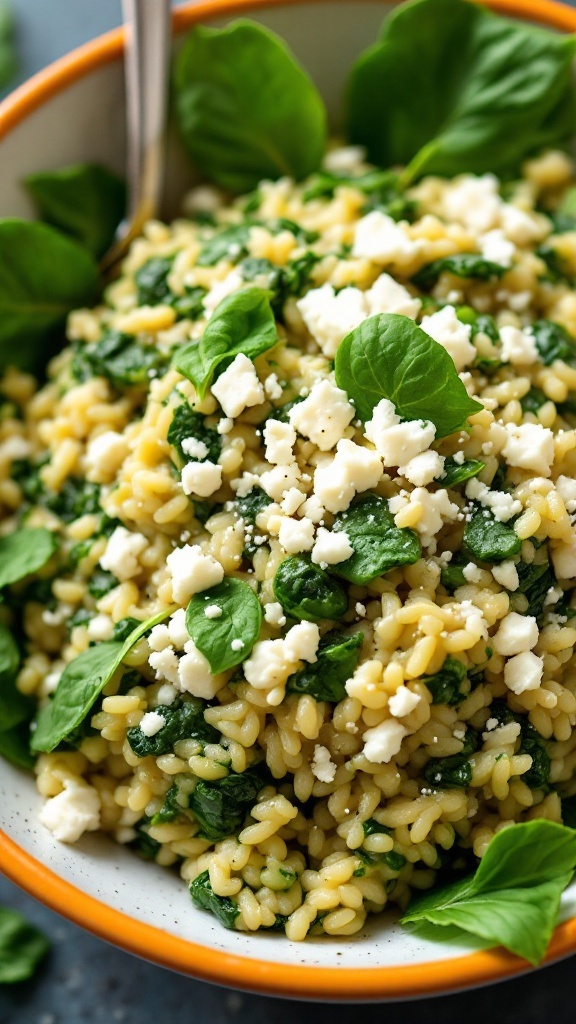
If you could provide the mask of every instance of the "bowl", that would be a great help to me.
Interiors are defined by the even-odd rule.
[[[37,821],[42,802],[31,777],[0,761],[0,867],[6,875],[47,905],[100,937],[153,962],[205,980],[266,994],[327,1000],[384,1000],[423,996],[495,981],[528,970],[526,962],[504,951],[484,949],[473,939],[444,944],[403,931],[391,917],[372,918],[363,932],[348,939],[311,939],[300,945],[278,935],[225,931],[217,922],[192,906],[184,883],[174,874],[141,860],[103,836],[86,835],[75,847],[61,845]],[[118,29],[67,55],[14,92],[0,107],[0,153],[3,171],[0,187],[0,216],[33,216],[19,181],[25,174],[80,161],[98,161],[122,173],[125,153],[122,55],[123,35]],[[201,22],[220,26],[239,16],[249,16],[281,34],[313,76],[325,98],[332,119],[337,115],[345,73],[356,54],[373,40],[390,3],[368,0],[216,0],[179,7],[173,17],[175,44],[190,27]],[[576,32],[576,11],[549,0],[489,0],[488,6],[498,12],[564,31]],[[549,963],[576,951],[576,887],[564,895],[562,922],[556,930],[547,958]],[[168,195],[178,197],[192,179],[174,139],[169,141]],[[163,211],[168,218],[178,210],[174,202]]]

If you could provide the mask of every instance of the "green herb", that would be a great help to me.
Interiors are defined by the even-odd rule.
[[[457,553],[448,564],[442,567],[441,572],[441,583],[449,593],[452,593],[458,588],[467,584],[463,571],[464,567],[469,564],[470,558],[461,553]]]
[[[532,325],[531,330],[535,340],[537,348],[544,365],[550,365],[558,359],[572,364],[576,359],[576,343],[568,332],[562,325],[546,320],[538,320]]]
[[[132,335],[108,329],[97,343],[80,343],[76,345],[72,362],[72,374],[78,381],[85,381],[94,376],[105,377],[118,389],[147,385],[152,377],[159,375],[166,367],[166,358],[153,344],[142,344]]]
[[[570,270],[568,262],[554,246],[544,243],[537,248],[535,253],[542,261],[545,265],[547,271],[541,276],[541,280],[545,280],[555,284],[564,283],[571,287],[574,285],[574,277]]]
[[[189,805],[189,797],[196,783],[196,777],[188,775],[176,776],[176,779],[166,794],[160,811],[153,815],[151,822],[153,826],[171,821],[187,810]]]
[[[572,232],[576,227],[576,188],[572,187],[566,191],[562,200],[556,210],[551,213],[547,210],[547,215],[551,218],[556,233]]]
[[[12,533],[0,536],[0,589],[17,582],[42,568],[49,560],[57,549],[58,543],[55,534],[42,527],[34,528],[21,527]]]
[[[467,674],[466,666],[460,661],[448,655],[439,671],[432,675],[422,677],[422,681],[426,686],[432,695],[432,704],[458,705],[465,697],[466,693],[460,688]]]
[[[362,825],[365,838],[374,834],[391,834],[391,830],[389,827],[382,825],[374,818],[368,818]]]
[[[523,413],[532,412],[535,416],[541,407],[549,400],[542,390],[533,385],[527,394],[520,400]]]
[[[397,527],[386,500],[374,494],[368,494],[357,499],[346,512],[336,515],[332,532],[345,532],[353,549],[353,555],[331,568],[333,573],[355,584],[365,585],[388,571],[401,565],[413,564],[420,558],[421,548],[418,536],[413,530]]]
[[[523,716],[512,712],[504,701],[496,700],[490,705],[490,716],[496,719],[499,726],[514,722],[519,724],[521,729],[519,753],[531,755],[532,763],[530,768],[522,777],[524,782],[532,788],[547,788],[549,781],[551,762],[542,737],[527,719]]]
[[[466,426],[467,418],[483,408],[478,402],[470,399],[450,357],[444,348],[432,339],[408,317],[395,314],[380,314],[368,318],[344,338],[336,354],[335,367],[337,384],[347,392],[362,420],[369,420],[376,405],[384,398],[393,403],[399,416],[407,420],[424,419],[434,422],[437,437],[446,436]]]
[[[353,853],[360,858],[363,863],[369,866],[374,866],[380,863],[384,864],[394,872],[398,872],[406,865],[406,858],[401,854],[395,851],[389,851],[385,853],[377,853],[358,848]]]
[[[172,421],[168,430],[167,440],[176,449],[182,465],[190,461],[190,457],[182,448],[182,441],[189,438],[194,438],[204,444],[208,450],[204,458],[196,461],[203,461],[208,460],[216,463],[221,451],[221,438],[217,431],[204,425],[204,418],[201,414],[194,412],[187,403],[183,403],[175,408]]]
[[[273,280],[276,273],[277,269],[271,261],[265,258],[247,257],[240,262],[238,268],[243,280],[250,282],[261,276],[267,276],[268,280],[267,284]]]
[[[49,950],[50,944],[46,937],[18,912],[0,907],[0,984],[12,984],[26,981],[32,977]]]
[[[449,273],[460,278],[487,281],[501,277],[508,268],[487,260],[478,254],[470,253],[458,253],[453,255],[439,258],[421,268],[413,278],[413,283],[419,288],[426,291],[434,287],[442,273]]]
[[[186,616],[186,627],[196,646],[209,662],[212,673],[217,674],[224,672],[242,662],[247,658],[258,638],[262,620],[262,611],[260,601],[250,586],[241,580],[227,577],[218,585],[193,596],[188,605]],[[208,618],[205,611],[209,605],[219,607],[222,613],[216,618]],[[234,647],[235,641],[241,641],[242,645],[238,651]]]
[[[203,398],[217,371],[225,368],[238,354],[242,353],[252,360],[275,345],[278,339],[274,316],[270,304],[269,293],[253,286],[227,296],[219,303],[208,323],[201,339],[185,346],[178,351],[173,360],[174,368],[194,383],[199,398]]]
[[[476,506],[471,518],[466,527],[464,534],[464,543],[467,549],[477,558],[481,561],[498,563],[513,556],[520,551],[522,543],[512,526],[498,520],[488,511],[480,507]]]
[[[124,642],[107,641],[88,648],[69,663],[63,671],[52,701],[38,712],[37,727],[32,736],[31,746],[35,751],[50,752],[82,723],[104,688],[114,675],[131,649],[146,632],[169,616],[174,610],[174,606],[169,606],[159,614],[141,623]]]
[[[239,515],[248,523],[254,525],[258,516],[271,502],[269,496],[261,488],[255,487],[245,496],[236,500],[236,505]]]
[[[134,826],[136,833],[136,837],[129,843],[130,847],[134,850],[145,860],[150,861],[154,861],[162,845],[148,834],[149,819],[145,818]]]
[[[403,924],[425,921],[440,926],[454,925],[498,945],[502,945],[534,964],[539,963],[544,956],[556,922],[562,892],[570,882],[576,865],[576,833],[572,830],[545,819],[511,825],[495,834],[474,875],[412,900],[402,920]]]
[[[167,278],[171,271],[174,260],[174,256],[166,257],[152,257],[142,264],[135,273],[134,278],[137,290],[137,305],[154,306],[160,304],[169,303],[173,296],[168,284]]]
[[[450,456],[445,459],[443,474],[438,478],[438,482],[444,487],[454,487],[478,475],[485,467],[485,463],[479,460],[467,460],[461,463],[457,463],[454,458]]]
[[[79,477],[72,476],[67,478],[59,492],[45,495],[43,504],[67,524],[85,515],[90,515],[103,512],[100,505],[100,486]]]
[[[468,757],[462,754],[457,754],[448,757],[432,759],[426,764],[423,770],[423,776],[427,783],[435,789],[459,788],[469,786],[473,775],[473,769]]]
[[[404,184],[429,173],[445,176],[488,171],[506,177],[518,169],[525,157],[538,150],[567,143],[575,115],[570,65],[576,48],[576,39],[492,15],[479,6],[460,0],[416,0],[393,11],[383,23],[379,41],[360,56],[353,67],[349,87],[348,120],[350,141],[367,146],[369,160],[384,167],[409,164],[402,178]]]
[[[332,198],[337,187],[344,186],[357,189],[366,195],[373,197],[377,203],[390,199],[391,194],[397,195],[398,174],[389,170],[373,170],[354,176],[344,173],[336,173],[325,170],[321,170],[315,175],[304,191],[302,198],[305,203],[318,198]]]
[[[236,225],[232,225],[219,230],[210,238],[204,242],[196,262],[197,266],[206,267],[213,266],[223,259],[236,263],[241,257],[246,255],[251,225],[250,221]]]
[[[17,62],[14,45],[14,20],[10,9],[2,2],[0,5],[0,87],[5,86],[17,71]]]
[[[556,579],[549,561],[539,563],[529,563],[519,562],[516,567],[519,580],[519,585],[515,593],[521,593],[525,595],[529,603],[524,614],[538,618],[542,615],[546,598],[550,589],[554,587]]]
[[[170,705],[159,705],[154,710],[165,719],[165,724],[154,736],[146,736],[138,726],[128,729],[127,738],[134,753],[141,758],[149,756],[157,757],[172,752],[175,744],[180,740],[191,739],[199,740],[202,744],[218,742],[220,734],[204,720],[204,703],[195,697],[184,700],[177,699]]]
[[[311,694],[317,701],[328,701],[336,703],[346,698],[345,682],[352,677],[357,664],[363,639],[362,632],[346,635],[337,629],[324,635],[321,640],[317,653],[317,660],[289,677],[286,687],[287,692]]]
[[[230,929],[234,928],[235,921],[240,912],[238,905],[229,897],[223,897],[215,894],[210,882],[208,869],[194,878],[190,885],[190,894],[194,905],[200,909],[209,911],[218,919],[223,926]]]
[[[114,625],[112,639],[123,643],[140,624],[140,621],[132,617],[127,617],[120,620]]]
[[[94,257],[99,258],[112,243],[116,229],[124,215],[126,202],[126,190],[124,182],[115,174],[100,165],[81,164],[47,172],[38,172],[23,178],[23,184],[34,202],[42,220],[61,231],[86,248]]]
[[[35,762],[35,758],[30,752],[29,741],[30,737],[29,726],[29,722],[26,721],[5,731],[0,731],[0,757],[2,757],[17,767],[25,770],[29,770],[33,769]]]
[[[472,328],[472,338],[481,333],[486,335],[493,344],[497,343],[500,339],[498,330],[494,318],[488,314],[480,314],[476,310],[469,306],[463,306],[457,308],[457,317],[462,323],[469,324]]]
[[[231,772],[228,776],[211,782],[200,779],[190,797],[189,805],[201,828],[199,837],[216,842],[236,833],[242,826],[261,789],[266,785],[266,774],[261,764],[239,773]]]
[[[0,732],[5,732],[29,718],[31,703],[16,687],[15,680],[20,663],[20,651],[9,630],[4,624],[0,622]]]
[[[348,609],[348,597],[346,591],[340,583],[329,576],[326,572],[303,556],[289,556],[280,563],[274,579],[274,595],[286,613],[297,618],[312,621],[323,619],[340,619]]]
[[[119,580],[109,571],[96,568],[93,573],[88,582],[88,590],[91,595],[97,599],[104,596],[119,585]]]
[[[262,179],[276,179],[284,175],[300,180],[315,170],[321,162],[326,136],[326,115],[323,103],[314,85],[279,38],[263,27],[248,21],[239,21],[223,29],[197,27],[190,33],[177,59],[175,74],[175,96],[178,124],[184,145],[197,166],[212,180],[234,192],[246,192],[256,187]]]

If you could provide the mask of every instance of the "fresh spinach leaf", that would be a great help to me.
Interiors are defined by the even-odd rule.
[[[196,646],[208,661],[212,672],[219,674],[243,662],[248,656],[258,638],[262,620],[262,611],[260,601],[250,586],[244,581],[228,576],[218,585],[193,596],[188,605],[186,615],[186,627]],[[221,611],[220,617],[208,618],[206,612],[207,606],[217,606]],[[241,642],[241,649],[235,650],[237,641]]]
[[[200,398],[204,397],[217,371],[233,360],[236,355],[242,353],[252,360],[278,343],[278,338],[274,316],[270,304],[269,293],[254,285],[228,296],[219,303],[208,323],[201,339],[191,343],[178,350],[172,362],[176,370],[192,381]]]
[[[469,564],[470,558],[460,553],[456,553],[448,564],[442,567],[441,572],[441,583],[449,593],[452,593],[458,588],[467,584],[463,571],[464,567]]]
[[[556,578],[550,563],[546,561],[538,564],[519,562],[516,567],[519,579],[519,585],[516,592],[524,594],[528,600],[529,604],[524,614],[538,618],[542,615],[545,601],[549,591],[556,584]]]
[[[498,563],[513,556],[521,550],[522,542],[511,525],[499,521],[487,510],[477,506],[473,512],[464,532],[464,543],[466,548],[477,558],[481,561]]]
[[[34,769],[35,758],[30,751],[30,728],[28,720],[4,731],[0,731],[0,756],[17,767],[26,770]]]
[[[93,258],[85,249],[50,227],[41,223],[22,221],[15,218],[0,220],[0,367],[11,365],[30,370],[43,368],[53,348],[52,341],[62,327],[69,312],[75,308],[94,305],[99,293],[98,269]]]
[[[345,589],[339,582],[329,576],[326,572],[303,556],[290,556],[281,562],[276,572],[273,585],[275,597],[287,614],[308,621],[314,621],[322,619],[340,619],[348,609],[348,597]]]
[[[547,788],[549,781],[551,761],[543,738],[525,716],[512,712],[504,700],[494,700],[490,706],[490,717],[497,720],[499,727],[516,721],[520,726],[520,754],[529,754],[532,758],[532,764],[530,768],[522,777],[523,781],[532,788]]]
[[[97,599],[104,596],[117,586],[119,585],[119,580],[110,572],[97,567],[92,574],[88,582],[88,590],[91,595]]]
[[[424,419],[434,422],[437,437],[444,437],[464,427],[468,417],[481,410],[482,406],[469,397],[451,358],[444,348],[432,339],[408,317],[397,314],[379,314],[368,318],[344,338],[337,351],[335,363],[336,381],[355,404],[358,415],[364,421],[369,420],[376,405],[383,397],[394,403],[398,415],[407,420]]]
[[[18,647],[9,630],[4,624],[0,622],[0,732],[5,732],[30,717],[31,701],[18,690],[15,684],[15,679],[20,663],[20,653]]]
[[[132,335],[108,329],[97,343],[78,343],[75,348],[72,363],[72,374],[78,381],[85,381],[94,376],[100,376],[109,380],[118,389],[147,385],[151,378],[163,372],[167,366],[166,356],[153,345],[141,343]]]
[[[537,820],[513,825],[496,833],[474,875],[413,899],[402,919],[403,924],[425,921],[441,926],[454,925],[498,945],[502,945],[534,964],[539,963],[544,956],[557,919],[561,894],[572,878],[576,864],[576,833],[571,829],[546,820]]]
[[[190,456],[182,449],[182,441],[188,438],[194,438],[203,443],[209,449],[203,459],[194,461],[203,461],[208,460],[216,463],[221,451],[221,438],[217,431],[204,425],[204,418],[201,414],[197,413],[185,402],[175,408],[172,421],[168,430],[167,441],[177,450],[181,465],[190,461]]]
[[[78,477],[72,476],[67,478],[58,492],[46,493],[41,502],[64,522],[69,523],[85,515],[101,513],[100,498],[101,491],[99,485]]]
[[[458,705],[465,697],[466,693],[460,688],[467,674],[466,666],[460,661],[448,655],[439,671],[433,675],[423,676],[422,680],[432,695],[432,704]]]
[[[258,794],[267,782],[267,776],[262,763],[241,773],[232,772],[226,777],[213,781],[199,780],[190,797],[189,804],[200,826],[199,837],[215,842],[235,834],[241,828],[248,813],[254,804]]]
[[[469,324],[472,329],[472,338],[480,333],[484,334],[495,344],[499,342],[500,338],[496,323],[493,317],[489,314],[482,314],[477,312],[473,307],[467,306],[457,307],[457,317],[462,323]]]
[[[124,215],[126,203],[126,188],[124,183],[117,175],[100,165],[79,164],[52,171],[32,173],[23,179],[23,184],[34,202],[41,219],[85,247],[94,257],[99,258],[112,243],[116,229]]]
[[[437,259],[421,268],[413,277],[413,283],[419,288],[426,291],[434,287],[442,273],[450,273],[460,278],[486,281],[496,279],[502,276],[508,268],[490,261],[479,255],[472,253],[459,253]]]
[[[572,59],[576,48],[576,39],[492,15],[478,5],[459,0],[416,0],[393,11],[383,23],[379,41],[359,57],[352,69],[348,98],[349,139],[367,147],[369,160],[384,167],[409,164],[402,178],[404,184],[430,173],[445,176],[489,171],[504,177],[514,173],[526,157],[537,150],[567,143],[575,109],[571,78]]]
[[[450,487],[454,487],[478,475],[485,467],[485,463],[479,460],[467,460],[461,463],[456,462],[452,456],[445,459],[443,474],[438,478],[438,482],[445,488]]]
[[[167,281],[167,277],[171,271],[174,260],[174,256],[161,257],[152,257],[140,266],[134,275],[137,292],[137,305],[154,306],[160,304],[169,304],[172,294]]]
[[[363,863],[368,866],[372,866],[383,863],[393,871],[398,872],[406,865],[406,856],[393,850],[385,853],[378,853],[367,851],[360,847],[354,851],[355,856],[358,856]]]
[[[22,527],[11,533],[0,537],[0,589],[17,582],[42,568],[49,560],[56,550],[58,545],[57,538],[54,533],[42,527],[32,528]]]
[[[462,753],[442,758],[432,758],[425,766],[423,770],[423,776],[427,783],[435,789],[462,788],[469,786],[472,779],[473,769],[468,757]]]
[[[130,846],[139,856],[148,861],[154,861],[161,848],[161,844],[150,836],[148,832],[149,819],[144,818],[134,826],[136,833],[136,837],[130,842]]]
[[[236,499],[236,505],[238,513],[247,523],[254,525],[258,516],[271,502],[271,500],[264,490],[255,486],[246,496]]]
[[[554,283],[552,284],[564,283],[571,287],[574,287],[574,277],[570,270],[568,262],[555,247],[546,243],[542,243],[536,250],[536,255],[541,259],[547,269],[540,279]]]
[[[363,639],[363,633],[346,634],[335,630],[324,635],[320,642],[316,661],[290,676],[285,689],[290,693],[308,693],[318,701],[328,701],[336,703],[346,698],[345,682],[352,676],[357,664]]]
[[[0,984],[12,984],[22,982],[31,978],[46,955],[50,947],[48,939],[19,913],[0,906]]]
[[[184,700],[177,699],[170,705],[160,705],[154,710],[165,719],[165,725],[153,736],[146,736],[138,726],[128,729],[127,738],[134,753],[141,758],[149,756],[157,757],[173,751],[174,744],[183,739],[198,739],[202,744],[219,742],[220,734],[204,720],[204,703],[196,697]]]
[[[390,835],[392,830],[388,827],[380,824],[375,818],[368,818],[362,825],[365,838],[366,837],[376,834],[386,834]]]
[[[555,232],[560,233],[570,232],[576,230],[576,187],[570,187],[566,192],[557,208],[552,212],[546,211],[553,223]]]
[[[193,879],[190,885],[190,894],[194,905],[200,909],[208,911],[214,915],[224,927],[232,929],[240,912],[238,905],[229,897],[218,896],[214,892],[209,877],[209,872],[206,870]]]
[[[279,38],[261,26],[242,19],[223,29],[197,27],[189,35],[177,59],[175,71],[175,96],[177,120],[184,145],[197,166],[212,180],[234,192],[249,192],[263,179],[275,179],[284,175],[300,180],[315,170],[321,162],[326,138],[326,114],[322,100],[314,85]]]
[[[421,556],[421,544],[414,530],[397,527],[386,500],[374,494],[368,494],[357,499],[346,512],[337,515],[333,525],[333,532],[345,532],[353,549],[354,554],[344,561],[336,564],[330,569],[334,574],[358,585],[365,585],[388,571],[401,565],[414,564]]]
[[[216,265],[221,259],[226,259],[232,262],[237,262],[241,257],[246,256],[250,230],[253,224],[249,221],[234,225],[217,230],[215,234],[204,242],[200,251],[196,264],[201,267],[208,267]]]
[[[535,386],[532,386],[527,394],[520,400],[523,413],[530,412],[536,415],[541,407],[549,400],[542,390]]]
[[[534,336],[537,348],[544,365],[550,365],[557,359],[573,364],[576,359],[576,343],[566,329],[561,325],[552,321],[544,320],[538,320],[532,326],[531,330]]]
[[[123,643],[139,625],[139,620],[132,617],[125,617],[117,622],[114,626],[113,629],[112,639]]]
[[[69,663],[62,674],[52,700],[37,715],[37,726],[32,735],[31,745],[34,750],[40,752],[50,752],[82,723],[104,688],[114,675],[125,657],[140,638],[154,626],[165,619],[175,610],[175,606],[170,606],[155,616],[141,623],[124,642],[107,641],[88,648]]]

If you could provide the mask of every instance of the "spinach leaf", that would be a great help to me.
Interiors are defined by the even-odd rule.
[[[0,756],[19,768],[26,770],[34,769],[35,758],[30,751],[30,729],[28,720],[4,731],[0,731]]]
[[[134,826],[136,833],[136,837],[128,844],[139,856],[148,861],[154,861],[161,848],[161,844],[149,835],[148,830],[150,822],[148,818],[145,817]]]
[[[196,262],[197,266],[206,267],[213,266],[223,259],[235,262],[247,254],[247,246],[251,227],[253,226],[251,222],[245,222],[240,224],[232,225],[219,230],[210,238],[204,242]]]
[[[574,285],[574,278],[569,266],[568,262],[555,247],[546,243],[542,243],[536,250],[536,254],[542,261],[546,268],[546,272],[539,277],[542,280],[548,281],[554,284],[564,283],[571,287]]]
[[[474,875],[413,899],[402,919],[402,924],[425,921],[441,926],[454,925],[498,945],[502,945],[534,964],[543,959],[556,922],[561,894],[571,880],[576,862],[576,833],[571,829],[546,820],[538,820],[513,825],[496,833]]]
[[[152,377],[164,371],[167,364],[166,356],[153,345],[141,343],[132,335],[108,329],[97,343],[80,343],[76,345],[72,362],[72,374],[78,381],[84,381],[94,376],[105,377],[118,389],[147,385]]]
[[[99,258],[112,243],[116,229],[124,215],[126,203],[126,188],[124,182],[115,174],[100,165],[79,164],[52,171],[32,173],[23,179],[23,184],[34,202],[42,220],[66,234],[88,250],[94,257]]]
[[[218,585],[193,596],[188,605],[186,615],[186,627],[196,646],[208,661],[212,672],[219,674],[243,662],[248,656],[258,638],[262,620],[262,611],[260,601],[250,586],[244,581],[228,576]],[[205,611],[209,605],[220,607],[221,615],[215,618],[208,618]],[[235,649],[238,641],[242,642],[239,650]]]
[[[200,909],[209,911],[216,917],[225,928],[233,929],[235,921],[240,912],[238,905],[229,897],[223,897],[215,894],[210,882],[208,869],[192,880],[189,891],[194,905]]]
[[[62,674],[52,700],[37,715],[37,726],[32,736],[31,745],[35,751],[50,752],[82,723],[104,688],[114,675],[125,657],[140,638],[154,626],[168,617],[175,610],[175,606],[170,606],[155,616],[141,623],[124,642],[106,641],[89,648],[68,663]]]
[[[194,787],[196,780],[194,776],[179,776],[171,786],[165,795],[164,802],[160,810],[154,814],[150,823],[154,826],[172,821],[181,814],[188,808],[190,792]]]
[[[479,460],[467,460],[461,463],[457,463],[454,458],[450,456],[445,459],[443,474],[438,478],[438,482],[445,488],[450,487],[454,487],[478,475],[485,467],[485,463]]]
[[[326,136],[326,114],[322,100],[314,85],[279,38],[261,26],[242,19],[223,29],[197,27],[190,33],[176,61],[175,76],[175,96],[177,120],[184,145],[197,166],[212,180],[234,192],[245,192],[255,188],[262,179],[275,179],[285,175],[300,180],[315,170],[321,162]]]
[[[261,764],[239,773],[231,772],[228,776],[211,782],[200,779],[190,797],[189,805],[201,828],[199,837],[215,842],[235,834],[243,825],[245,818],[255,802],[258,794],[267,782],[266,772]]]
[[[525,716],[512,712],[504,700],[494,700],[490,706],[490,717],[495,718],[499,726],[515,722],[519,724],[521,729],[519,753],[528,754],[532,757],[532,764],[530,768],[522,777],[524,782],[532,788],[548,788],[551,762],[543,738]]]
[[[373,866],[382,862],[394,872],[398,872],[406,865],[406,857],[403,855],[393,850],[385,853],[378,853],[367,851],[360,847],[354,851],[355,856],[358,856],[364,865]],[[354,874],[357,878],[362,876],[359,871],[357,876],[355,871]]]
[[[441,572],[441,583],[449,593],[452,593],[458,588],[467,584],[467,582],[463,574],[463,569],[470,561],[469,557],[459,552],[452,559],[448,564],[442,567]]]
[[[423,676],[422,680],[432,695],[432,704],[438,704],[457,705],[465,698],[466,694],[460,687],[467,674],[466,666],[460,661],[448,655],[439,671],[433,675]]]
[[[575,114],[570,69],[576,46],[575,37],[563,36],[523,23],[508,21],[464,0],[416,0],[393,11],[385,21],[378,42],[360,56],[353,67],[349,88],[348,118],[350,141],[367,146],[369,160],[384,167],[409,164],[401,180],[406,184],[428,173],[444,176],[489,171],[505,177],[515,172],[528,154],[567,142]]]
[[[477,312],[473,307],[467,306],[457,307],[457,317],[462,323],[469,324],[472,328],[472,337],[479,333],[483,333],[495,344],[500,341],[499,333],[494,318],[489,314],[482,314]]]
[[[393,171],[376,169],[355,176],[344,173],[337,173],[322,169],[316,173],[310,183],[306,187],[303,193],[302,198],[305,203],[318,198],[332,198],[337,187],[344,186],[357,189],[367,195],[375,198],[378,203],[389,199],[391,193],[397,195],[397,190],[398,175]]]
[[[470,785],[473,773],[472,766],[467,756],[462,753],[442,758],[432,758],[425,766],[422,774],[427,783],[435,789],[444,789],[458,787],[464,788]]]
[[[464,545],[473,555],[481,561],[498,563],[513,556],[520,551],[522,543],[512,526],[498,520],[486,509],[476,506],[464,532]]]
[[[363,639],[363,633],[346,634],[335,630],[323,635],[317,653],[317,660],[289,677],[286,687],[287,692],[311,694],[317,701],[328,701],[337,703],[346,697],[345,683],[352,676],[357,664]]]
[[[168,430],[167,439],[177,452],[182,465],[190,461],[190,457],[182,448],[182,441],[192,437],[206,445],[208,451],[203,459],[194,461],[203,461],[208,460],[216,463],[221,451],[221,438],[217,431],[204,425],[204,418],[201,414],[194,412],[187,403],[183,403],[174,410],[173,418]]]
[[[18,912],[2,907],[0,911],[0,984],[12,984],[25,981],[32,977],[49,950],[50,944],[47,938]]]
[[[0,87],[5,86],[16,72],[17,68],[17,63],[14,45],[14,23],[12,13],[3,1],[0,5]]]
[[[67,314],[75,308],[94,305],[99,289],[98,269],[91,255],[83,248],[47,225],[13,219],[0,219],[0,368],[11,364],[24,369],[42,369],[52,349],[52,339],[65,322]]]
[[[32,573],[36,572],[46,564],[57,549],[58,544],[56,535],[43,527],[33,528],[22,527],[11,533],[0,537],[0,589],[17,582]]]
[[[88,590],[91,595],[97,599],[104,596],[117,586],[119,585],[119,580],[110,572],[97,567],[94,571],[88,582]]]
[[[576,187],[570,187],[566,192],[557,208],[552,213],[546,211],[554,225],[555,233],[561,233],[570,232],[576,229]]]
[[[15,679],[20,663],[20,651],[9,630],[4,624],[0,622],[0,732],[4,732],[19,724],[30,716],[31,701],[18,690],[15,684]]]
[[[556,579],[550,563],[546,561],[538,564],[519,562],[516,567],[519,579],[519,586],[516,592],[524,594],[528,600],[529,604],[524,614],[538,618],[542,615],[546,598],[549,591],[556,584]]]
[[[533,324],[531,329],[534,336],[537,348],[544,365],[551,365],[557,358],[573,365],[576,358],[576,343],[563,325],[547,320],[538,320]]]
[[[397,414],[404,419],[425,419],[434,422],[437,437],[447,436],[466,425],[468,417],[481,410],[481,405],[469,397],[457,373],[452,359],[444,348],[432,339],[408,317],[397,314],[379,314],[368,318],[344,338],[337,351],[335,363],[336,381],[355,404],[358,415],[364,421],[369,420],[375,407],[382,398],[388,399],[395,405]]]
[[[236,505],[239,515],[248,523],[254,525],[260,512],[270,504],[271,500],[264,490],[255,486],[245,497],[236,499]]]
[[[112,638],[115,641],[124,642],[139,625],[139,620],[132,617],[126,617],[118,621],[114,626]]]
[[[426,291],[434,287],[442,273],[450,273],[460,278],[486,281],[501,277],[508,268],[487,260],[478,254],[470,253],[459,253],[437,259],[421,268],[412,279],[414,284],[419,288]]]
[[[172,294],[167,282],[167,278],[172,268],[175,256],[152,257],[142,264],[134,274],[134,278],[137,290],[137,305],[153,306],[170,302]]]
[[[223,370],[240,352],[252,360],[279,342],[273,313],[270,304],[269,293],[253,286],[227,296],[218,305],[208,323],[201,339],[191,343],[178,350],[173,360],[173,366],[193,383],[200,398],[204,397],[218,369]]]
[[[529,412],[536,414],[543,405],[549,400],[542,390],[533,385],[527,394],[520,400],[523,413]]]
[[[323,619],[339,619],[348,610],[348,597],[345,588],[316,565],[303,556],[290,556],[281,562],[276,572],[273,585],[275,597],[287,614],[297,618],[312,621]]]
[[[134,753],[141,758],[149,756],[157,757],[173,751],[174,744],[183,739],[196,739],[204,744],[218,742],[220,734],[204,720],[204,703],[196,697],[184,700],[177,699],[170,705],[160,705],[154,710],[164,718],[166,723],[154,736],[146,736],[138,726],[128,729],[127,738]]]
[[[573,829],[576,829],[576,794],[569,797],[562,798],[561,802],[562,812],[562,817],[564,825]]]
[[[59,492],[46,494],[42,503],[64,522],[69,523],[85,515],[101,513],[100,498],[101,491],[99,485],[78,477],[72,476],[67,478]]]
[[[397,527],[386,500],[374,494],[368,494],[357,499],[346,512],[337,515],[333,525],[333,532],[346,532],[354,553],[347,559],[331,567],[334,574],[358,585],[365,585],[393,568],[403,565],[416,563],[421,556],[421,544],[414,530]]]
[[[392,830],[388,827],[380,824],[375,818],[369,818],[362,825],[365,838],[374,834],[386,834],[390,835]]]

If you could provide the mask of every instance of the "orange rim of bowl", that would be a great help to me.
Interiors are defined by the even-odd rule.
[[[232,954],[182,939],[112,908],[72,885],[18,846],[13,840],[0,830],[0,867],[6,876],[49,907],[103,939],[149,961],[204,980],[264,994],[328,1000],[372,1000],[414,998],[502,980],[529,970],[528,963],[500,948],[411,966],[351,968],[292,965]],[[124,33],[120,27],[73,51],[30,79],[0,104],[0,140],[42,105],[80,79],[107,64],[121,59]],[[253,12],[276,6],[296,6],[308,0],[208,0],[177,8],[173,13],[173,27],[175,35],[202,21]],[[565,32],[576,32],[576,11],[554,0],[483,0],[486,6],[498,13],[534,22]],[[576,952],[576,917],[557,926],[546,957],[548,963]]]

